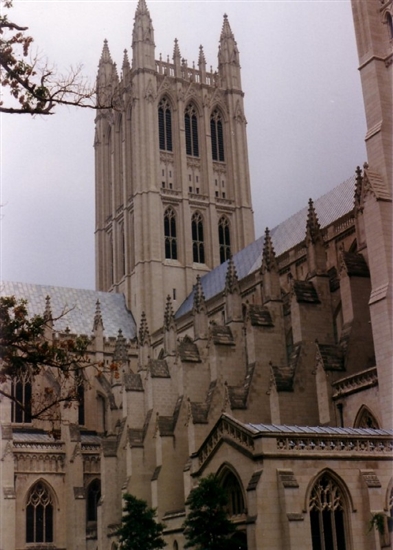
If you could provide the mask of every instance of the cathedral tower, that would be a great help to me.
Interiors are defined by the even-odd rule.
[[[167,294],[172,297],[175,310],[191,291],[197,275],[202,275],[222,262],[254,240],[254,232],[249,175],[246,130],[238,48],[228,20],[225,14],[219,45],[217,72],[208,71],[202,45],[199,51],[198,63],[191,66],[181,56],[179,42],[175,40],[172,61],[155,58],[154,29],[145,0],[139,0],[135,16],[132,43],[132,65],[125,51],[120,79],[105,42],[98,69],[97,90],[99,102],[112,101],[113,108],[99,111],[96,120],[95,150],[96,156],[96,281],[98,289],[124,293],[138,323],[144,310],[152,332],[160,327]]]

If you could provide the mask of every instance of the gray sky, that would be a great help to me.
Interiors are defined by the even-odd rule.
[[[306,205],[309,197],[316,199],[352,175],[356,166],[366,160],[364,143],[365,123],[350,2],[346,0],[330,1],[189,1],[147,0],[155,32],[156,55],[172,56],[174,39],[178,38],[182,57],[197,62],[199,45],[203,45],[208,66],[217,67],[217,51],[223,14],[227,13],[239,47],[248,131],[250,169],[257,238],[266,226],[273,227]],[[1,195],[2,213],[1,252],[1,279],[94,289],[94,112],[62,107],[51,117],[31,117],[27,115],[1,115]],[[96,0],[62,1],[15,0],[9,19],[28,27],[36,48],[61,70],[82,62],[85,74],[94,81],[104,38],[108,39],[111,56],[121,68],[124,48],[130,52],[132,27],[137,1]]]

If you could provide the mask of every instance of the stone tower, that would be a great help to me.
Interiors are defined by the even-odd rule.
[[[352,0],[352,5],[359,60],[367,126],[366,142],[368,162],[364,167],[363,175],[358,169],[357,186],[355,200],[355,213],[357,218],[358,236],[358,249],[368,258],[372,287],[369,302],[381,398],[382,417],[384,426],[391,426],[393,421],[393,407],[392,400],[393,392],[392,349],[393,302],[392,289],[392,228],[393,128],[392,123],[393,5],[392,0]],[[366,246],[366,242],[379,244],[371,248]]]
[[[113,108],[99,111],[96,120],[95,148],[96,166],[96,289],[124,293],[138,323],[144,310],[151,332],[162,326],[166,298],[169,294],[177,308],[191,291],[197,275],[202,275],[224,261],[254,240],[245,119],[238,48],[228,20],[225,14],[219,45],[217,72],[207,70],[204,52],[201,45],[197,65],[190,66],[181,56],[179,43],[175,40],[172,60],[156,59],[153,25],[145,0],[139,0],[135,16],[132,40],[132,64],[125,51],[120,78],[105,41],[100,61],[97,79],[98,102],[111,102]]]

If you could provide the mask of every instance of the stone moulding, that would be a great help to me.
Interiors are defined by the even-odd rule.
[[[373,387],[378,385],[378,376],[376,366],[366,370],[344,378],[337,381],[332,384],[334,389],[333,400]]]

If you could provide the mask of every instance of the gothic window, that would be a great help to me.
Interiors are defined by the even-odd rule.
[[[371,412],[366,406],[362,406],[359,411],[356,418],[355,423],[355,428],[364,428],[379,429],[379,424]]]
[[[78,421],[79,425],[83,426],[85,423],[85,391],[84,387],[83,380],[79,381],[78,382],[77,389],[78,413]]]
[[[158,108],[158,114],[159,136],[159,149],[167,151],[173,151],[172,140],[172,124],[171,111],[169,103],[167,99],[163,98],[160,102]]]
[[[243,495],[241,487],[237,478],[232,472],[228,471],[228,472],[223,479],[222,486],[225,490],[227,494],[228,500],[228,514],[231,516],[244,514],[245,509]]]
[[[176,221],[176,216],[174,210],[169,206],[164,213],[164,227],[165,249],[165,258],[170,259],[177,259],[177,244]]]
[[[101,496],[101,483],[99,479],[94,479],[89,485],[87,489],[87,499],[86,503],[87,507],[87,512],[86,516],[87,518],[87,522],[97,522],[97,509],[99,500]]]
[[[223,130],[223,126],[221,114],[218,109],[215,109],[211,115],[210,124],[211,134],[212,156],[213,160],[218,161],[224,162],[224,149]]]
[[[31,406],[32,390],[31,377],[29,372],[25,371],[12,380],[11,394],[13,399],[11,413],[11,421],[15,423],[31,423]]]
[[[186,109],[185,114],[185,125],[186,147],[186,154],[192,156],[198,157],[199,155],[198,133],[197,112],[195,106],[191,104],[189,104]]]
[[[49,543],[53,542],[53,512],[54,508],[52,495],[44,483],[39,482],[34,485],[29,494],[26,506],[26,543]]]
[[[193,256],[193,262],[200,263],[205,263],[204,241],[203,224],[203,220],[202,216],[199,212],[195,212],[192,217],[192,234]]]
[[[218,234],[219,232],[219,243],[220,259],[220,263],[222,263],[229,259],[231,254],[230,241],[230,228],[228,219],[224,216],[222,216],[219,221]]]
[[[312,542],[312,550],[346,550],[346,544],[345,509],[344,501],[342,493],[334,480],[329,475],[324,474],[316,482],[311,493],[309,504]]]

